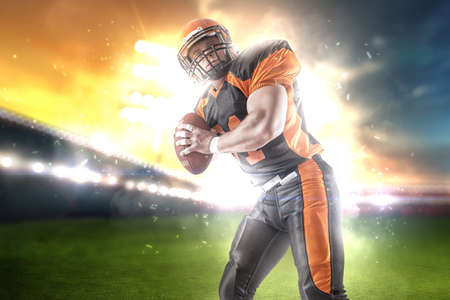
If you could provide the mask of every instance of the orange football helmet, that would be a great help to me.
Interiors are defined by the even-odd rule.
[[[196,19],[189,22],[184,26],[181,32],[178,44],[178,59],[181,66],[194,81],[200,82],[206,79],[216,80],[224,76],[229,69],[232,61],[237,56],[237,51],[233,44],[228,31],[224,26],[213,20],[204,18],[202,19]],[[192,59],[188,56],[189,50],[194,44],[203,39],[212,36],[218,37],[219,42],[212,45],[204,49]],[[207,57],[213,53],[217,56],[218,63],[214,66]],[[204,60],[208,63],[210,67],[208,71],[199,64]],[[225,59],[221,59],[217,52],[222,50],[225,51]]]

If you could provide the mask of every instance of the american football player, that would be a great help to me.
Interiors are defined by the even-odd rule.
[[[291,247],[298,274],[299,291],[302,300],[347,299],[343,285],[344,255],[341,228],[341,218],[339,196],[332,169],[320,156],[323,150],[322,146],[308,131],[298,93],[296,79],[300,71],[300,63],[286,40],[271,40],[260,43],[239,52],[233,44],[228,30],[216,21],[209,19],[196,19],[186,24],[182,31],[179,45],[178,60],[191,79],[197,82],[209,82],[209,87],[200,98],[194,110],[213,130],[204,130],[188,124],[180,124],[176,130],[177,145],[188,145],[181,155],[196,151],[203,153],[232,153],[243,171],[248,174],[253,184],[261,188],[261,195],[250,213],[243,217],[232,242],[227,263],[220,283],[219,294],[221,300],[253,299],[256,289],[265,277]]]

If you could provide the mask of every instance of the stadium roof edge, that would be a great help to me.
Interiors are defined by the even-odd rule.
[[[95,147],[89,142],[87,138],[62,129],[55,128],[50,125],[27,116],[2,107],[0,107],[0,119],[4,119],[27,127],[31,129],[36,130],[55,137],[59,139],[65,140],[104,154],[113,158],[117,158],[142,167],[156,170],[169,176],[175,177],[181,180],[188,180],[178,175],[174,174],[175,173],[158,166],[150,164],[136,157],[130,155],[122,151],[115,150],[110,152],[107,152],[102,149]]]

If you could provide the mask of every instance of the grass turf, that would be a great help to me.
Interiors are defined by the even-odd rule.
[[[218,299],[218,287],[223,269],[227,261],[227,253],[233,236],[241,217],[226,215],[196,215],[198,216],[111,220],[95,219],[30,222],[0,225],[0,299],[153,299],[158,300],[181,299]],[[345,277],[344,282],[350,299],[450,299],[450,218],[402,217],[356,217],[344,219],[344,237],[346,257]],[[282,300],[299,299],[297,284],[297,275],[290,250],[258,289],[255,300]]]

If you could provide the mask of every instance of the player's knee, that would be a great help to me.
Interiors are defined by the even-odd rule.
[[[220,300],[233,300],[234,298],[234,294],[236,275],[236,269],[232,262],[228,262],[226,266],[219,286],[219,294]]]
[[[219,287],[219,294],[220,300],[252,300],[255,293],[255,289],[249,288],[248,284],[248,280],[243,281],[241,277],[245,278],[245,274],[239,273],[239,265],[235,261],[231,260],[227,263]]]
[[[346,290],[342,287],[336,288],[332,288],[330,293],[327,293],[319,289],[312,281],[308,281],[307,283],[299,281],[301,299],[310,300],[349,300],[346,294]]]

